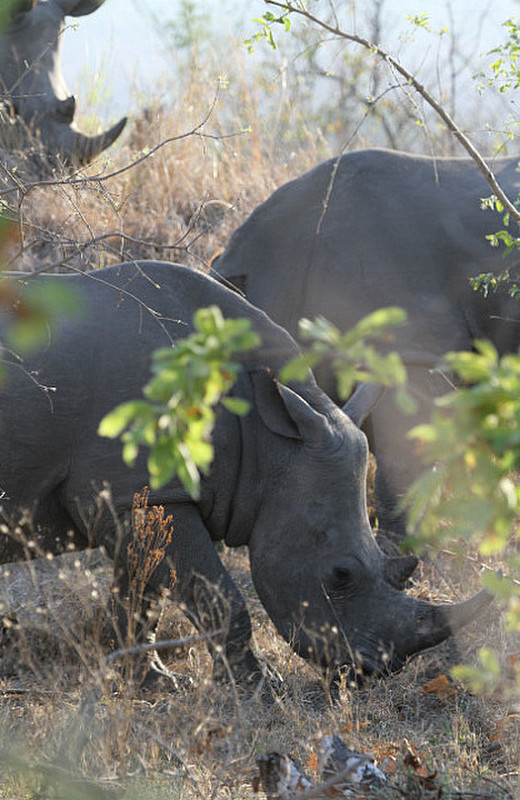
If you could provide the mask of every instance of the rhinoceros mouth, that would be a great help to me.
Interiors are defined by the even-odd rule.
[[[388,607],[382,611],[377,628],[386,627],[385,640],[381,639],[368,628],[342,629],[335,643],[329,644],[328,654],[343,652],[341,657],[329,659],[329,669],[335,659],[339,673],[346,675],[349,683],[358,686],[368,677],[387,676],[402,669],[409,660],[420,653],[440,643],[480,616],[491,604],[493,596],[484,589],[468,599],[451,605],[436,605],[391,591],[388,597]],[[322,663],[326,662],[327,644],[322,649]]]
[[[368,681],[373,678],[383,677],[387,677],[403,668],[408,659],[400,657],[394,662],[393,658],[387,661],[382,659],[374,658],[372,655],[360,653],[358,658],[355,663],[349,662],[342,665],[337,669],[337,678],[344,680],[346,687],[360,689],[365,688]]]
[[[366,679],[372,677],[385,677],[402,669],[409,658],[405,655],[400,653],[393,642],[369,641],[375,637],[369,635],[356,635],[357,645],[355,649],[338,669],[340,673],[346,676],[348,685],[362,686]]]

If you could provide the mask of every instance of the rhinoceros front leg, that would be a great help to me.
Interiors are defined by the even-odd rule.
[[[115,555],[115,588],[120,600],[117,604],[116,625],[118,642],[124,641],[131,625],[132,640],[142,641],[153,626],[153,619],[150,615],[150,606],[167,588],[172,599],[180,603],[183,610],[201,633],[208,634],[208,647],[214,659],[214,677],[218,679],[233,678],[240,682],[258,682],[262,674],[260,666],[251,649],[251,623],[243,597],[223,565],[195,506],[187,504],[169,507],[164,505],[165,515],[172,514],[173,520],[172,539],[166,547],[159,563],[148,577],[136,618],[128,619],[128,599],[136,579],[129,567],[132,563],[131,538],[125,539]]]

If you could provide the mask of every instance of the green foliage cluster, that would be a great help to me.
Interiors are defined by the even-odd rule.
[[[407,19],[413,27],[435,34],[440,37],[449,33],[448,28],[444,26],[437,30],[434,29],[428,14],[422,12],[415,15],[407,14]]]
[[[111,438],[121,437],[123,444],[123,460],[130,465],[134,464],[141,446],[149,448],[148,465],[151,486],[158,489],[176,474],[193,497],[198,497],[200,489],[200,471],[207,472],[213,459],[211,436],[215,420],[215,407],[219,402],[235,414],[246,414],[249,408],[248,403],[240,398],[226,396],[233,385],[240,367],[233,358],[239,353],[253,348],[259,344],[258,336],[250,329],[250,322],[245,319],[225,320],[217,306],[197,310],[194,316],[194,333],[177,343],[174,348],[161,348],[153,354],[152,367],[153,376],[143,390],[144,398],[123,403],[108,414],[100,423],[99,434]],[[397,353],[380,354],[371,341],[389,336],[391,328],[403,323],[406,315],[401,309],[390,308],[377,311],[363,319],[351,330],[344,334],[323,318],[301,321],[302,336],[309,346],[306,352],[292,360],[282,371],[280,377],[282,381],[305,380],[309,370],[325,358],[331,359],[338,377],[339,392],[348,398],[356,382],[369,381],[396,387],[397,398],[403,407],[410,408],[411,399],[405,391],[406,371]]]
[[[520,237],[511,232],[510,226],[514,224],[511,219],[510,214],[504,211],[504,206],[494,194],[490,196],[482,199],[481,204],[483,210],[488,209],[503,215],[503,220],[504,228],[491,234],[486,237],[492,247],[499,247],[502,243],[505,247],[504,255],[506,255],[520,246]],[[490,273],[476,276],[472,281],[474,288],[478,288],[482,287],[486,292],[488,288],[497,288],[500,283],[506,284],[511,291],[512,296],[517,296],[518,290],[516,285],[513,287],[509,273],[506,269],[503,273]],[[519,198],[515,198],[515,206],[518,206]]]
[[[273,26],[280,25],[284,28],[285,32],[289,32],[291,27],[290,18],[288,12],[277,16],[271,12],[267,12],[260,18],[255,18],[252,20],[260,26],[260,30],[255,33],[244,42],[251,54],[254,50],[255,44],[261,41],[265,40],[274,51],[277,47],[273,32]]]
[[[498,57],[489,65],[492,75],[491,82],[498,86],[499,91],[503,93],[511,89],[517,89],[520,85],[520,66],[519,62],[520,52],[520,21],[515,17],[511,17],[504,22],[503,25],[507,32],[507,38],[505,42],[498,47],[490,51],[490,55],[495,55]]]
[[[475,290],[481,290],[486,297],[491,292],[497,291],[501,286],[505,287],[512,298],[520,298],[520,288],[517,279],[513,278],[509,269],[506,269],[498,273],[493,272],[483,273],[469,280]],[[520,240],[518,240],[518,245],[513,246],[520,246]]]
[[[79,298],[69,287],[57,283],[33,282],[29,277],[25,285],[21,285],[14,279],[5,279],[2,285],[4,292],[1,299],[7,300],[8,311],[11,316],[11,321],[6,338],[6,344],[13,350],[24,353],[31,352],[42,346],[48,335],[49,329],[66,316],[77,317],[82,313]]]
[[[520,468],[520,356],[516,354],[500,357],[492,344],[486,341],[477,341],[476,352],[456,352],[445,355],[445,367],[466,385],[439,399],[430,423],[415,427],[411,435],[419,442],[427,463],[436,465],[434,471],[427,471],[416,483],[409,501],[410,522],[421,544],[442,541],[443,520],[452,519],[453,528],[443,530],[446,536],[476,539],[483,553],[499,552],[507,546],[520,508],[520,488],[510,476]]]
[[[4,335],[4,340],[0,342],[0,358],[7,350],[22,354],[31,352],[42,345],[48,335],[49,329],[66,315],[80,314],[80,306],[77,296],[67,286],[34,282],[29,275],[22,280],[3,275],[4,265],[0,259],[0,310],[8,319],[9,323]],[[3,240],[9,238],[10,229],[12,222],[0,212],[0,251]],[[0,378],[2,378],[2,365],[0,361]]]
[[[478,666],[467,664],[456,665],[452,671],[455,678],[470,686],[472,691],[479,694],[492,694],[498,689],[503,687],[503,671],[495,652],[489,648],[481,648],[479,652],[479,662]]]
[[[149,447],[148,468],[152,488],[160,488],[176,474],[193,497],[198,497],[200,489],[200,471],[206,472],[213,459],[213,447],[210,440],[215,418],[214,408],[219,401],[229,410],[237,414],[245,414],[248,410],[248,403],[240,398],[224,397],[235,382],[240,366],[234,359],[234,355],[255,348],[259,343],[258,335],[251,330],[249,319],[224,320],[219,308],[213,306],[196,310],[193,321],[195,332],[176,343],[175,347],[158,349],[153,355],[152,370],[153,376],[143,390],[144,398],[126,402],[117,407],[102,420],[99,426],[100,435],[115,438],[121,436],[123,443],[123,459],[130,466],[136,461],[140,446]]]
[[[307,346],[305,352],[291,361],[283,370],[281,374],[282,381],[303,380],[308,369],[314,369],[322,360],[330,361],[338,382],[338,394],[346,400],[357,382],[373,382],[396,388],[396,400],[404,411],[413,411],[413,402],[411,397],[406,391],[406,370],[397,352],[382,353],[374,346],[373,341],[391,340],[392,330],[406,321],[406,314],[401,308],[387,307],[376,311],[366,316],[344,334],[340,330],[321,316],[313,320],[304,319],[300,321],[300,337]]]
[[[520,354],[513,354],[500,357],[490,342],[480,341],[475,344],[476,352],[457,352],[446,354],[446,365],[465,386],[441,398],[429,424],[417,426],[411,433],[422,449],[425,461],[435,468],[423,473],[410,489],[406,502],[414,546],[422,548],[426,542],[438,548],[446,538],[475,541],[483,555],[504,552],[518,537],[515,528],[520,512],[520,486],[518,482],[520,467]],[[514,578],[520,574],[520,555],[513,545],[513,553],[508,559],[508,579],[490,573],[484,576],[484,582],[507,609],[506,621],[510,630],[520,633],[520,582]],[[496,655],[488,651],[481,651],[481,663],[478,668],[463,667],[457,672],[458,677],[468,680],[476,691],[498,685],[501,672]]]

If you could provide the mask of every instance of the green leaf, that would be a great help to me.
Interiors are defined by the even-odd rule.
[[[250,403],[246,400],[241,398],[235,397],[226,397],[222,399],[222,403],[226,409],[237,415],[241,416],[245,416],[249,412],[250,408]]]
[[[98,429],[98,435],[109,438],[117,438],[128,426],[133,420],[141,416],[150,416],[151,413],[149,405],[143,400],[129,401],[118,406],[106,415],[99,424]]]
[[[179,447],[181,458],[178,467],[178,475],[189,494],[197,501],[200,497],[200,475],[198,470],[185,447],[183,446]]]
[[[174,449],[170,440],[164,439],[155,444],[151,449],[148,459],[148,468],[151,480],[153,483],[154,488],[159,488],[168,482],[173,476],[177,461]]]
[[[187,440],[187,447],[191,459],[196,466],[206,472],[213,461],[214,451],[212,444],[196,437],[194,440]]]
[[[388,307],[384,308],[380,308],[361,319],[354,328],[357,336],[366,337],[378,335],[387,330],[403,324],[407,318],[407,314],[402,308],[396,307]]]
[[[280,379],[282,383],[289,383],[293,381],[305,381],[308,377],[309,373],[309,369],[313,369],[320,361],[320,353],[307,352],[293,358],[284,366],[280,372]]]
[[[138,446],[135,441],[129,440],[124,443],[123,447],[122,456],[124,463],[131,467],[133,466],[137,458],[139,450]]]
[[[47,319],[39,315],[34,315],[17,320],[13,322],[8,332],[7,339],[11,348],[16,351],[27,353],[33,352],[42,346],[48,336],[49,326]]]
[[[354,365],[344,364],[337,371],[338,393],[340,398],[345,399],[349,397],[357,381],[362,382],[366,380],[369,376],[361,374],[359,370]]]
[[[513,582],[505,578],[500,574],[491,571],[485,573],[482,577],[482,582],[485,588],[486,588],[496,596],[501,602],[507,602],[512,596],[518,592],[518,589]]]
[[[425,423],[414,427],[407,434],[408,437],[418,439],[424,442],[433,442],[438,440],[439,436],[438,430],[436,429],[435,425]]]

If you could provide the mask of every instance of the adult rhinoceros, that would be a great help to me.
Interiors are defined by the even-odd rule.
[[[90,535],[115,558],[120,592],[128,589],[127,549],[133,496],[148,480],[144,459],[130,469],[123,464],[120,444],[97,435],[100,419],[119,402],[138,397],[148,379],[151,352],[188,334],[196,308],[217,304],[226,318],[247,318],[261,338],[262,346],[241,358],[242,369],[233,393],[250,401],[250,413],[242,418],[220,409],[214,432],[215,459],[210,474],[202,479],[201,500],[195,503],[176,480],[150,495],[150,504],[161,504],[173,517],[174,534],[165,559],[149,578],[148,591],[156,595],[169,584],[172,568],[177,576],[173,595],[183,601],[199,629],[218,624],[219,591],[230,608],[229,630],[223,641],[224,651],[236,675],[255,673],[259,667],[250,647],[251,626],[244,600],[218,557],[213,541],[249,548],[252,577],[262,603],[282,636],[304,657],[313,659],[325,668],[359,662],[367,674],[399,668],[408,656],[438,643],[473,618],[488,600],[486,592],[453,606],[437,606],[409,597],[394,587],[410,573],[413,561],[385,558],[370,530],[366,507],[367,443],[359,429],[317,386],[312,377],[292,389],[278,383],[272,374],[298,350],[292,338],[259,310],[209,277],[179,266],[157,262],[127,263],[84,275],[27,277],[26,282],[74,289],[83,301],[83,312],[75,319],[63,318],[50,333],[45,346],[29,360],[8,359],[8,373],[0,397],[1,442],[0,479],[5,514],[12,519],[21,508],[30,510],[44,546],[56,549],[55,537],[72,531],[78,541]],[[106,481],[111,485],[111,510],[100,515],[96,492]],[[357,393],[348,409],[359,420],[365,411]]]
[[[60,65],[60,48],[65,16],[80,17],[95,11],[105,0],[5,0],[4,14],[0,21],[4,25],[0,29],[0,110],[4,109],[4,124],[6,138],[20,149],[27,147],[23,131],[28,130],[39,139],[44,152],[52,158],[58,157],[63,162],[74,165],[85,164],[113,143],[125,126],[126,118],[122,119],[111,128],[100,135],[88,136],[79,132],[73,122],[76,104],[66,87]],[[6,126],[13,129],[8,132]]]
[[[475,338],[489,338],[501,352],[516,350],[520,343],[520,307],[504,291],[485,297],[471,288],[468,277],[507,266],[500,252],[490,246],[486,236],[504,227],[499,215],[481,208],[481,200],[491,192],[473,160],[456,158],[440,159],[382,150],[352,152],[326,162],[275,191],[233,235],[225,252],[214,264],[216,272],[242,289],[250,301],[266,311],[273,319],[295,335],[300,318],[322,315],[344,331],[375,308],[400,305],[408,312],[408,323],[397,331],[393,347],[399,350],[408,366],[409,380],[420,407],[414,419],[400,414],[391,396],[385,396],[373,411],[366,428],[371,447],[377,458],[376,496],[379,526],[404,536],[406,518],[396,511],[398,500],[420,469],[406,434],[412,426],[429,415],[433,397],[452,388],[433,368],[447,350],[470,349]],[[499,182],[514,200],[520,191],[520,178],[516,159],[500,159],[494,164]],[[334,375],[326,365],[316,371],[317,381],[331,397],[338,400]]]

